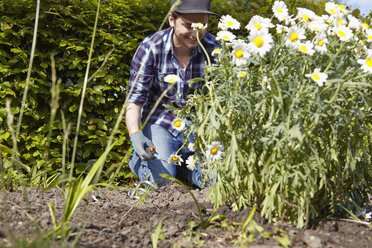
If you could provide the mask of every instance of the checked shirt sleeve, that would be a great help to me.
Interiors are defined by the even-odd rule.
[[[132,63],[130,69],[130,78],[128,90],[128,94],[130,94],[128,98],[128,102],[131,102],[140,104],[144,104],[149,94],[150,87],[153,79],[153,55],[151,52],[151,48],[147,44],[143,42],[138,48],[133,58]]]

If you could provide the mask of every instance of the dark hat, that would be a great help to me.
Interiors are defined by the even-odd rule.
[[[180,0],[180,4],[176,7],[175,11],[181,13],[186,13],[184,14],[191,13],[202,13],[216,15],[216,13],[210,12],[210,0]],[[171,0],[172,6],[179,0]]]

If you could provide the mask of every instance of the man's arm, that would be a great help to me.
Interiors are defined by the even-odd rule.
[[[141,111],[142,105],[135,103],[129,103],[126,109],[125,115],[125,119],[127,128],[129,134],[131,134],[140,130]]]

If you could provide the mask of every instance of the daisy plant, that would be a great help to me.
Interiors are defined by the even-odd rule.
[[[183,128],[187,139],[193,138],[195,153],[186,163],[190,169],[200,165],[206,175],[213,175],[217,172],[217,181],[210,189],[210,195],[216,207],[229,202],[234,210],[249,206],[257,206],[257,210],[270,221],[289,220],[302,227],[313,219],[345,213],[345,208],[355,212],[366,203],[372,188],[371,146],[372,142],[372,55],[371,28],[356,17],[344,6],[329,2],[325,4],[325,15],[321,16],[305,8],[299,8],[291,14],[284,1],[275,1],[272,7],[273,16],[269,18],[256,15],[245,26],[249,33],[246,37],[233,34],[243,26],[230,16],[221,16],[216,37],[221,46],[211,54],[217,63],[205,66],[205,86],[200,92],[190,95],[185,107],[177,112],[178,117],[192,123]]]

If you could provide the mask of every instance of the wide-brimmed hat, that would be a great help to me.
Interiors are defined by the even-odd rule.
[[[175,11],[181,13],[190,14],[188,13],[200,14],[198,13],[207,14],[217,15],[217,14],[210,11],[210,0],[180,0],[181,3],[176,7]],[[179,0],[171,0],[172,6]]]

